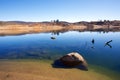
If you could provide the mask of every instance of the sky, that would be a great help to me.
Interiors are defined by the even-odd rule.
[[[59,19],[61,21],[75,22],[82,21],[87,21],[110,20],[120,20],[120,0],[0,0],[0,21],[25,21],[29,22],[30,21],[34,22],[49,21]]]

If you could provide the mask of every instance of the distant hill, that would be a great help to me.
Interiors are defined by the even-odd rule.
[[[39,22],[32,22],[16,21],[0,21],[0,35],[15,34],[31,33],[42,32],[58,31],[66,31],[70,30],[85,31],[108,31],[106,32],[111,31],[120,31],[120,21],[118,20],[111,21],[107,20],[101,21],[90,21],[92,22],[83,21],[72,23],[64,21],[54,20],[56,21],[47,22],[49,21]]]
[[[105,20],[103,21],[90,21],[92,22],[83,21],[72,23],[64,21],[54,22],[45,21],[43,22],[32,22],[18,21],[0,21],[0,25],[3,24],[1,25],[8,24],[31,24],[40,23],[44,23],[48,24],[53,23],[66,24],[70,24],[81,25],[79,24],[86,25],[90,24],[95,25],[107,25],[120,26],[120,20],[108,21],[110,20]]]

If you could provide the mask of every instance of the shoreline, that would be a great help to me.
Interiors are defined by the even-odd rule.
[[[19,35],[23,34],[36,33],[49,32],[53,32],[57,31],[55,32],[59,31],[58,32],[62,31],[60,32],[67,31],[74,31],[72,30],[79,31],[100,31],[107,32],[111,31],[115,32],[120,31],[120,21],[116,21],[117,20],[113,21],[103,21],[87,22],[81,22],[71,23],[62,21],[56,22],[28,22],[12,21],[7,21],[9,22],[5,21],[7,22],[3,21],[0,21],[0,34],[1,36],[4,35],[2,36],[7,35]]]
[[[16,59],[14,60],[0,60],[0,65],[1,63],[0,70],[0,79],[5,80],[6,80],[6,78],[10,80],[18,80],[22,79],[26,80],[30,79],[28,80],[48,80],[52,79],[61,80],[59,79],[68,80],[76,80],[74,79],[79,80],[77,79],[86,80],[99,80],[97,79],[104,80],[111,80],[115,79],[116,80],[120,78],[118,73],[115,74],[115,73],[107,69],[97,66],[92,65],[92,67],[90,64],[89,71],[84,71],[77,69],[71,69],[57,68],[53,68],[51,65],[51,63],[54,61],[42,60],[35,60],[27,59],[21,60],[23,59],[16,60]],[[25,75],[22,75],[23,74]]]

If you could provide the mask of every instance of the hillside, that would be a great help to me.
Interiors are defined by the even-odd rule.
[[[47,22],[31,22],[15,21],[0,21],[0,35],[12,35],[19,34],[34,33],[43,32],[58,31],[66,31],[71,30],[86,31],[120,31],[120,21],[116,20],[112,21],[105,20],[103,21],[97,21],[87,22],[83,21],[81,22],[71,23],[63,21],[59,21]]]

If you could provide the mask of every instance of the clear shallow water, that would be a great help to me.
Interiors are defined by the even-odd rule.
[[[5,59],[9,58],[12,59],[26,58],[45,59],[50,59],[54,60],[70,52],[79,52],[87,60],[88,64],[91,64],[100,66],[104,67],[120,72],[120,32],[111,32],[105,33],[101,32],[81,32],[73,31],[70,31],[66,32],[57,34],[51,33],[47,33],[29,34],[24,35],[8,36],[1,36],[0,39],[0,59]],[[105,42],[109,41],[112,40],[113,40],[110,44],[105,46]],[[51,39],[51,37],[55,37],[57,39]],[[91,42],[92,40],[93,38],[95,42],[93,43]]]

